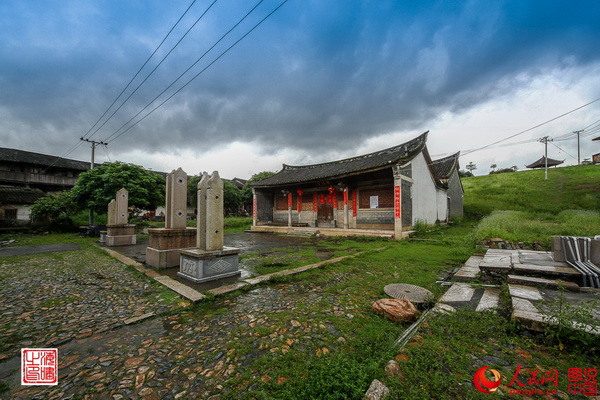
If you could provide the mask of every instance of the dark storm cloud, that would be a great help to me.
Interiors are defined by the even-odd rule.
[[[269,151],[279,148],[315,149],[350,148],[366,138],[394,131],[425,131],[432,119],[447,111],[461,112],[489,99],[516,89],[504,83],[520,74],[535,75],[549,69],[573,63],[581,65],[598,61],[597,46],[600,30],[594,16],[599,16],[600,4],[593,2],[444,2],[308,2],[291,0],[252,34],[155,113],[110,144],[113,150],[134,148],[149,151],[175,151],[180,148],[204,150],[235,141],[255,141]],[[7,120],[0,124],[1,130],[17,130],[25,143],[30,135],[45,135],[50,146],[45,152],[59,153],[86,132],[107,107],[182,12],[188,2],[164,3],[54,3],[58,11],[46,6],[47,18],[25,3],[11,2],[0,6],[1,33],[9,38],[0,45],[0,109]],[[245,12],[246,2],[223,2],[181,45],[149,81],[95,138],[104,140],[164,88]],[[189,24],[207,6],[200,1],[185,20]],[[267,1],[258,9],[263,16],[277,3]],[[227,38],[217,50],[218,54],[234,41]],[[200,63],[191,73],[197,73],[213,56]],[[30,26],[14,17],[16,12],[31,22]],[[249,27],[258,20],[254,18],[243,26]]]

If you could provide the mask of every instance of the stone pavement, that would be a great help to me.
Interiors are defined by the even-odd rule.
[[[566,323],[555,318],[560,314],[559,309],[569,309],[572,315],[577,314],[577,309],[582,307],[588,315],[585,323],[573,321],[567,322],[577,329],[600,335],[600,290],[591,288],[582,288],[575,281],[581,283],[581,274],[573,268],[562,262],[555,262],[549,252],[522,250],[501,250],[491,249],[483,256],[472,256],[454,275],[451,280],[455,281],[446,293],[441,297],[437,306],[437,310],[450,311],[457,308],[467,307],[479,311],[501,309],[506,306],[510,308],[512,318],[518,321],[531,330],[544,331],[549,324]],[[506,281],[510,305],[503,304],[500,300],[500,286],[472,282],[489,281]]]
[[[0,263],[0,357],[2,361],[17,355],[21,347],[48,347],[59,346],[71,340],[88,337],[117,328],[140,316],[159,314],[179,307],[179,300],[168,302],[158,296],[165,290],[161,285],[124,268],[122,264],[96,249],[83,250],[30,256],[24,255]],[[85,264],[90,258],[95,260],[93,265]]]
[[[269,376],[267,371],[259,371],[252,365],[257,359],[285,354],[293,347],[301,351],[317,347],[322,354],[333,352],[346,341],[334,324],[335,318],[352,318],[357,309],[337,304],[334,296],[323,293],[323,288],[310,283],[279,284],[274,287],[261,287],[240,295],[233,300],[223,300],[227,313],[204,314],[204,319],[194,315],[192,311],[160,316],[136,324],[74,340],[59,347],[59,385],[54,387],[27,387],[18,385],[19,356],[0,364],[0,380],[10,383],[11,390],[0,397],[8,399],[44,399],[53,400],[73,398],[94,399],[203,399],[218,400],[230,387],[227,382],[243,373],[251,371],[253,378],[240,384],[243,391],[253,391],[259,382],[279,378]],[[330,304],[330,309],[325,314],[310,312],[309,308],[320,303]]]

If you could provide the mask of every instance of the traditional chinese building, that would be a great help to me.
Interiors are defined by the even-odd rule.
[[[283,165],[282,170],[270,177],[254,183],[253,231],[289,232],[295,229],[313,229],[325,234],[338,235],[387,235],[399,239],[419,220],[429,224],[447,221],[449,214],[449,204],[454,204],[456,215],[462,214],[462,186],[458,177],[458,153],[437,163],[432,162],[426,146],[428,131],[403,144],[376,152],[333,162],[302,166]],[[456,202],[449,201],[449,185],[457,186]]]

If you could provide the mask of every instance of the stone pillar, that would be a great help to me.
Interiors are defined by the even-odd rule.
[[[109,202],[108,207],[108,212],[107,225],[116,225],[117,223],[117,218],[116,203],[115,199],[113,199]]]
[[[135,225],[133,224],[128,224],[128,191],[123,188],[116,192],[116,199],[111,200],[108,206],[108,213],[107,230],[105,238],[105,242],[108,247],[130,245],[136,244]]]
[[[187,209],[187,175],[180,167],[176,170],[171,172],[167,177],[167,210],[165,222],[165,228],[170,229],[186,229]]]
[[[318,195],[316,191],[314,192],[313,193],[313,213],[314,227],[317,227],[318,225]]]
[[[291,191],[290,190],[287,194],[288,212],[288,227],[292,227],[292,202],[293,204],[292,196],[293,196]]]
[[[349,227],[348,212],[348,188],[346,187],[344,188],[343,189],[343,214],[344,218],[343,225],[343,229],[348,229]]]
[[[302,220],[302,198],[303,190],[297,190],[297,196],[298,194],[297,201],[297,205],[298,219],[298,223],[300,224]]]
[[[338,209],[337,192],[334,186],[330,188],[330,192],[332,197],[333,217],[333,225],[334,227],[338,227]]]
[[[224,222],[223,183],[217,171],[214,171],[208,180],[206,192],[206,250],[209,251],[219,250],[223,249],[224,235],[223,236]]]
[[[207,227],[206,223],[207,219],[207,206],[206,208],[207,199],[206,199],[209,177],[209,175],[204,171],[202,177],[197,186],[197,248],[202,250],[206,250],[206,237]]]
[[[252,188],[252,215],[253,219],[252,226],[255,227],[257,226],[257,199],[256,192],[254,188]]]
[[[165,228],[157,228],[149,229],[149,245],[146,249],[146,264],[159,269],[178,266],[180,261],[180,253],[183,248],[193,248],[197,243],[196,233],[197,228],[186,228],[187,210],[187,175],[180,167],[167,175],[165,197],[166,201],[165,208]]]
[[[128,223],[128,192],[125,188],[121,188],[116,195],[116,225],[124,225]]]
[[[180,257],[180,267],[179,276],[197,283],[220,279],[233,276],[240,275],[238,254],[240,250],[236,248],[224,247],[224,220],[223,183],[216,170],[209,177],[205,172],[198,186],[198,247],[193,249],[182,249]],[[203,244],[201,239],[203,235],[205,239]]]

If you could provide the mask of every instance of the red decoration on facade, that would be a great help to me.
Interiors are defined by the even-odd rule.
[[[396,186],[395,187],[394,194],[395,214],[395,218],[397,219],[401,218],[401,189],[399,185],[398,185]]]
[[[348,204],[348,188],[344,188],[343,191],[343,204],[346,205]]]
[[[292,194],[290,191],[287,196],[288,197],[287,201],[288,199],[288,209],[291,209],[292,207]]]
[[[353,190],[352,194],[353,210],[353,217],[356,217],[357,215],[357,194],[356,190]]]
[[[317,207],[318,202],[317,198],[318,196],[316,192],[313,192],[313,210],[316,214],[318,205]]]
[[[336,210],[338,208],[337,193],[337,192],[334,187],[333,189],[333,193],[331,195],[333,199],[333,206]]]
[[[298,213],[301,213],[302,209],[302,197],[303,191],[301,190],[297,190],[298,195],[297,202],[297,209]]]
[[[324,194],[320,194],[322,195],[319,195],[319,204],[325,204],[326,200],[326,196]]]

